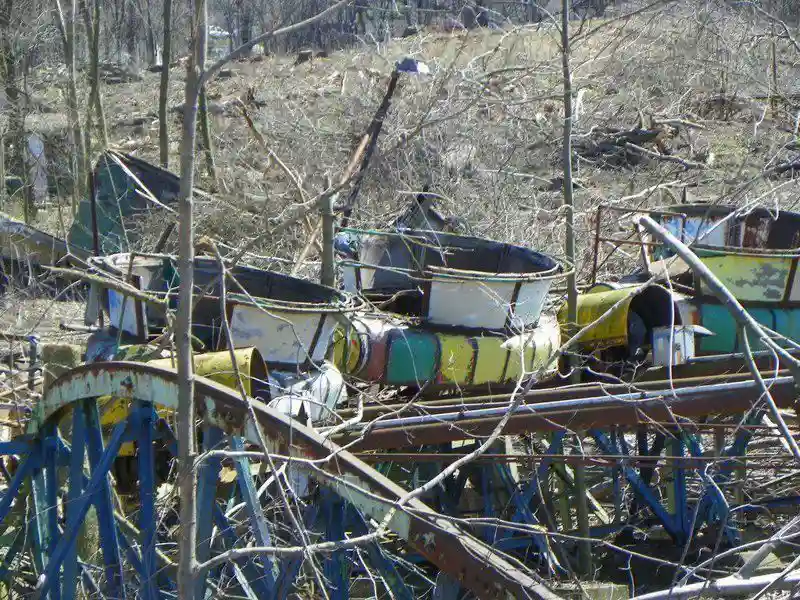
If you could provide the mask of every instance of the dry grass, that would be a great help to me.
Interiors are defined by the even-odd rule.
[[[211,121],[219,176],[215,201],[198,203],[199,230],[235,246],[265,230],[276,216],[301,199],[292,182],[255,142],[234,104],[250,91],[258,103],[249,110],[272,150],[293,170],[310,196],[322,190],[327,176],[335,181],[380,101],[394,61],[408,55],[422,60],[431,67],[431,76],[403,77],[361,193],[356,224],[378,226],[425,185],[440,196],[443,210],[466,219],[477,234],[523,243],[558,254],[564,241],[560,190],[549,182],[561,174],[561,70],[557,29],[546,24],[512,29],[452,34],[426,32],[416,37],[339,52],[295,67],[293,57],[279,56],[231,64],[231,76],[210,83]],[[708,100],[718,94],[739,98],[769,94],[769,45],[762,36],[765,26],[752,23],[744,13],[680,2],[667,9],[623,21],[576,23],[577,36],[573,53],[574,84],[579,93],[576,138],[598,127],[631,128],[652,118],[684,118],[702,125],[703,129],[683,130],[671,142],[673,154],[693,161],[714,157],[708,169],[685,171],[680,165],[652,160],[624,164],[576,158],[576,175],[583,186],[576,191],[580,274],[585,277],[591,256],[594,208],[662,182],[678,180],[689,187],[691,197],[735,202],[754,201],[791,207],[797,190],[795,182],[754,180],[765,166],[790,155],[781,146],[791,140],[796,108],[789,99],[773,114],[766,101],[746,100],[729,113],[713,109]],[[158,74],[144,73],[143,81],[102,87],[113,144],[157,163],[157,120]],[[258,253],[292,259],[307,238],[308,230],[300,226],[278,239],[263,240],[253,249]],[[800,59],[787,42],[779,41],[779,91],[790,99]],[[54,104],[60,101],[53,89],[51,72],[30,79],[31,88]],[[182,103],[183,70],[172,69],[171,107]],[[171,166],[177,165],[179,120],[173,111]],[[672,202],[674,197],[661,192],[636,200],[646,206]],[[158,238],[161,222],[142,224],[151,230],[148,242]],[[211,188],[201,160],[197,161],[201,185]],[[59,219],[46,214],[55,233]],[[145,125],[131,123],[142,116]],[[628,268],[618,263],[614,273]]]

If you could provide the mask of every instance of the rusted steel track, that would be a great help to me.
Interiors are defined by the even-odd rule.
[[[509,420],[503,433],[512,434],[533,431],[578,430],[647,424],[653,421],[670,421],[677,417],[689,418],[708,415],[741,413],[750,409],[761,397],[761,390],[751,379],[713,385],[610,395],[607,391],[598,396],[595,385],[581,391],[583,396],[524,405]],[[452,410],[431,415],[395,419],[383,422],[379,421],[370,426],[367,433],[350,449],[354,451],[385,449],[443,443],[464,439],[474,436],[487,436],[493,431],[503,414],[503,406],[483,409],[479,406],[470,406],[460,410]],[[794,379],[785,376],[774,379],[770,389],[778,407],[790,407],[797,396]],[[358,432],[339,435],[336,439],[342,443],[355,441],[359,436]]]
[[[665,369],[650,369],[640,378],[632,382],[615,384],[601,383],[589,383],[566,387],[544,387],[530,391],[525,398],[525,404],[534,404],[563,400],[584,398],[593,395],[611,395],[624,394],[638,390],[654,390],[750,380],[751,376],[743,362],[739,360],[726,360],[724,361],[682,365],[674,370],[675,377],[670,381],[663,379]],[[509,402],[511,396],[508,392],[498,394],[454,396],[432,400],[413,401],[413,404],[398,402],[363,407],[363,419],[367,421],[382,415],[404,409],[403,414],[432,414],[449,411],[456,407],[472,408],[494,406],[500,406]],[[777,376],[767,359],[761,359],[759,365],[762,370],[762,376],[767,380]],[[356,409],[344,409],[337,413],[344,419],[350,419],[356,415]],[[778,376],[789,375],[789,370],[779,370]]]
[[[256,401],[251,402],[271,453],[318,461],[315,468],[308,467],[311,474],[323,485],[338,493],[365,515],[379,522],[389,518],[390,529],[445,573],[454,578],[480,598],[494,600],[499,597],[558,599],[556,595],[532,575],[521,570],[489,546],[464,532],[420,501],[412,499],[399,509],[397,503],[407,492],[352,455],[310,429]],[[140,363],[110,362],[84,365],[65,374],[54,383],[37,406],[30,432],[46,426],[76,402],[89,397],[112,396],[147,402],[170,409],[177,409],[177,375],[174,371]],[[202,377],[195,379],[195,394],[198,411],[206,423],[218,427],[230,434],[243,436],[252,443],[259,443],[246,406],[236,393]],[[296,462],[299,469],[308,463]]]

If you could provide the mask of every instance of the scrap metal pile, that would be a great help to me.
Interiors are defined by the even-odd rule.
[[[641,268],[619,281],[593,284],[578,300],[577,323],[569,323],[557,287],[573,266],[527,247],[441,231],[444,220],[425,199],[393,226],[380,232],[341,228],[335,243],[342,290],[211,256],[196,257],[193,315],[198,433],[197,560],[203,569],[195,597],[327,597],[552,598],[567,594],[587,540],[594,540],[596,578],[617,584],[623,596],[672,587],[673,596],[690,597],[705,585],[717,594],[795,585],[794,570],[777,579],[760,571],[768,556],[779,563],[796,525],[792,520],[759,556],[709,565],[705,557],[751,540],[753,516],[796,506],[795,411],[800,285],[796,285],[800,215],[704,205],[680,205],[645,215],[633,209],[613,209],[631,222],[633,236],[612,239],[612,248],[631,243],[641,250]],[[169,210],[177,179],[125,155],[109,154],[95,174],[94,201],[81,210],[67,242],[30,235],[5,221],[4,264],[78,265],[89,288],[85,324],[93,333],[80,349],[33,346],[28,372],[44,369],[44,382],[31,381],[34,403],[6,406],[13,434],[1,442],[3,489],[0,498],[0,582],[15,597],[175,597],[178,528],[175,478],[177,386],[170,335],[179,279],[174,255],[126,251],[123,222],[143,206]]]

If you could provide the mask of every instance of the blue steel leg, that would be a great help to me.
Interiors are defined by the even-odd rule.
[[[156,546],[157,540],[157,527],[155,505],[155,477],[154,430],[156,415],[152,404],[143,402],[138,404],[137,411],[139,416],[138,423],[138,437],[137,442],[140,497],[139,527],[141,534],[142,577],[141,586],[141,597],[145,600],[158,600],[160,596],[157,583]]]
[[[93,498],[97,512],[101,547],[103,553],[105,566],[107,595],[114,597],[119,596],[122,582],[121,559],[113,507],[112,494],[108,476],[108,472],[122,442],[122,436],[126,433],[127,421],[117,425],[113,432],[119,436],[117,448],[113,450],[113,455],[101,471],[97,483]],[[100,422],[99,412],[96,400],[92,399],[83,401],[86,412],[88,458],[92,471],[92,480],[95,480],[94,472],[100,468],[105,453]],[[84,518],[85,513],[79,519]]]
[[[685,541],[682,529],[677,528],[673,516],[668,513],[650,488],[631,465],[625,465],[622,472],[639,498],[653,513],[665,529],[679,544]],[[590,433],[602,451],[607,454],[616,454],[618,450],[604,433],[598,430],[590,430]]]
[[[67,516],[66,526],[68,530],[74,526],[75,513],[70,509],[79,499],[83,492],[86,431],[85,411],[83,405],[79,403],[73,407],[72,432],[72,440],[70,452],[69,481],[69,486],[65,511]],[[78,567],[77,544],[67,555],[64,561],[62,581],[62,600],[75,600]]]
[[[492,473],[491,464],[483,463],[476,469],[480,482],[484,507],[483,514],[484,518],[489,519],[494,518],[495,514],[494,509],[494,498],[492,482]],[[487,527],[483,528],[483,536],[490,545],[494,543],[497,537],[498,531],[496,527]]]
[[[516,510],[515,515],[515,521],[531,525],[539,525],[539,522],[530,507],[530,502],[526,503],[523,496],[514,480],[507,463],[496,463],[494,466],[499,477],[510,495],[511,501]],[[533,534],[532,539],[540,555],[540,558],[546,561],[551,570],[561,567],[555,556],[551,551],[544,536],[537,534]],[[519,515],[518,520],[516,515]]]
[[[14,500],[18,498],[19,491],[22,485],[28,478],[40,462],[40,452],[38,446],[22,463],[18,468],[7,489],[0,500],[0,524],[4,521],[8,515],[12,507]]]
[[[324,574],[328,583],[331,600],[349,600],[349,566],[345,550],[339,550],[329,554],[326,558],[324,565]],[[344,502],[337,496],[327,490],[323,490],[321,494],[322,510],[326,527],[326,540],[331,541],[339,541],[345,539],[345,532],[344,523],[346,514]]]
[[[246,576],[250,586],[257,597],[271,600],[274,596],[272,591],[267,589],[263,575],[263,570],[256,568],[254,563],[244,558],[235,560],[235,564]],[[229,548],[235,548],[239,537],[216,502],[212,507],[214,522],[219,530],[220,537],[224,542],[223,546]]]
[[[434,591],[433,592],[433,600],[458,600],[461,589],[460,585],[457,580],[442,572],[439,572],[436,578]]]
[[[546,481],[547,473],[549,468],[552,463],[552,456],[559,453],[566,431],[558,431],[553,434],[548,448],[545,455],[530,482],[522,490],[520,499],[522,504],[529,507],[534,497],[538,495],[539,491],[539,481]],[[522,515],[518,509],[513,520],[522,519]]]
[[[33,513],[30,520],[31,534],[31,543],[33,555],[33,561],[36,573],[40,574],[44,572],[48,563],[48,555],[47,548],[49,536],[47,531],[46,508],[46,486],[42,467],[38,466],[33,473],[31,480],[31,498],[33,505]],[[43,447],[42,452],[42,460],[45,451]]]
[[[676,528],[682,532],[683,539],[688,539],[691,534],[690,530],[692,526],[690,520],[692,514],[688,506],[688,499],[686,487],[686,472],[682,464],[678,463],[673,467],[673,479],[675,506],[675,512]],[[685,453],[685,445],[683,441],[679,436],[671,440],[673,456],[683,458]]]
[[[614,523],[622,523],[623,490],[621,482],[622,474],[620,465],[617,461],[615,465],[612,469],[613,497],[614,505]],[[611,440],[612,444],[616,447],[618,446],[618,437],[624,434],[622,431],[613,430]],[[646,444],[646,437],[645,439],[645,446]]]
[[[268,527],[268,521],[264,513],[250,469],[250,461],[243,457],[236,457],[234,461],[237,473],[237,484],[249,518],[257,546],[271,546],[272,542]],[[261,556],[264,567],[264,583],[271,593],[274,591],[277,565],[271,556]],[[235,436],[231,436],[230,443],[232,451],[244,451],[244,444],[242,438]]]
[[[210,559],[213,528],[213,509],[216,503],[217,489],[221,465],[221,457],[209,457],[204,460],[198,475],[197,515],[197,559],[200,563]],[[203,429],[203,451],[219,450],[224,438],[224,433],[219,428],[206,425]],[[203,574],[196,583],[195,592],[195,600],[205,599],[206,581],[208,574]]]

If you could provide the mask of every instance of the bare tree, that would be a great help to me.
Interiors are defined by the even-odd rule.
[[[7,137],[13,150],[10,160],[11,172],[18,172],[25,182],[24,153],[24,120],[19,89],[17,81],[17,59],[12,40],[13,32],[11,22],[14,5],[13,0],[4,0],[0,5],[0,51],[2,51],[2,62],[0,66],[3,72],[4,88],[8,109],[8,118]],[[23,185],[23,194],[24,218],[27,223],[34,216],[35,208],[29,186]],[[4,196],[6,183],[5,176],[6,167],[5,160],[5,147],[6,135],[0,142],[3,146],[3,166],[4,176],[0,184],[3,188]]]
[[[83,194],[86,170],[86,153],[79,113],[75,53],[75,19],[77,15],[77,7],[76,0],[72,0],[69,13],[66,19],[60,0],[53,0],[52,14],[60,36],[63,49],[64,61],[67,68],[68,79],[67,86],[67,101],[68,115],[72,132],[72,138],[75,155],[73,161],[73,204],[72,209],[74,213]]]
[[[190,58],[187,67],[180,158],[179,228],[179,250],[178,267],[181,280],[178,295],[179,306],[176,317],[175,340],[179,386],[177,434],[179,454],[180,516],[181,529],[179,546],[180,558],[178,573],[178,596],[188,598],[193,596],[196,555],[196,472],[194,464],[197,454],[196,449],[194,392],[191,335],[194,276],[194,253],[193,196],[197,114],[199,97],[202,87],[202,71],[205,64],[207,47],[207,6],[205,0],[195,0],[192,5]]]
[[[93,123],[92,112],[96,113],[97,122],[102,148],[107,148],[109,143],[102,97],[100,91],[99,66],[101,14],[99,0],[93,0],[91,15],[85,0],[81,0],[80,9],[83,15],[89,49],[89,80],[90,90],[87,111],[85,138],[86,162],[88,170],[91,159],[91,139]]]
[[[169,164],[169,137],[167,108],[168,100],[171,55],[172,17],[172,0],[163,0],[163,37],[162,60],[159,94],[159,148],[161,165],[167,169]]]

